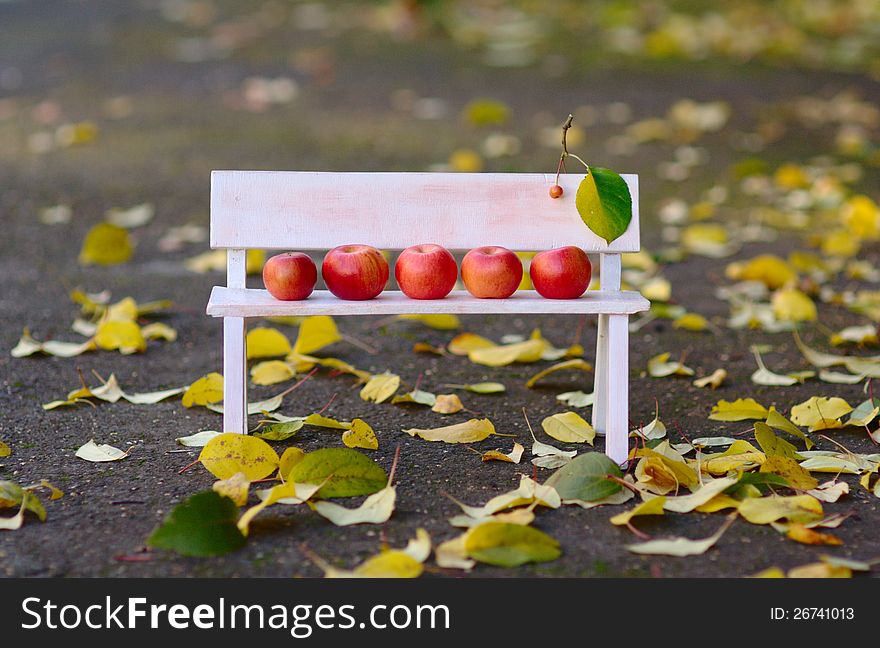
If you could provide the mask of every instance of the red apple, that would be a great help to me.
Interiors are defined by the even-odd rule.
[[[440,245],[432,244],[423,244],[408,247],[399,255],[395,267],[395,277],[402,292],[409,298],[427,300],[444,298],[453,289],[458,273],[457,263],[451,253]]]
[[[470,250],[462,260],[461,269],[461,275],[465,286],[472,295],[479,298],[508,298],[517,290],[523,275],[522,261],[511,251],[501,246],[485,246]]]
[[[344,245],[332,249],[325,255],[322,266],[322,275],[329,290],[340,299],[349,300],[366,300],[374,298],[382,292],[389,278],[389,268],[387,262],[379,250],[369,245]]]
[[[306,299],[312,292],[317,280],[317,269],[313,260],[306,254],[299,252],[288,252],[271,257],[265,264],[262,271],[264,285],[271,295],[277,299],[286,301]]]
[[[573,245],[540,252],[531,260],[530,275],[534,288],[541,296],[551,299],[575,299],[584,294],[590,284],[592,268],[588,255],[580,248]]]

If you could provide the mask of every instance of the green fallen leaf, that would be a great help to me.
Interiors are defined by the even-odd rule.
[[[531,562],[543,562],[557,559],[562,553],[557,541],[548,535],[534,528],[517,524],[498,522],[486,522],[471,529],[465,534],[464,543],[466,554],[472,558],[488,564],[504,567],[514,567]]]
[[[175,507],[159,527],[155,529],[148,539],[147,544],[154,547],[171,550],[183,555],[200,557],[218,555],[239,549],[246,544],[246,540],[236,525],[238,517],[238,508],[231,499],[211,490],[195,494]]]
[[[595,452],[587,452],[576,457],[560,468],[548,478],[545,484],[555,488],[563,500],[577,500],[590,501],[602,499],[621,490],[621,485],[607,478],[610,475],[621,478],[622,474],[618,465],[604,454]]]
[[[253,433],[252,435],[268,441],[284,441],[292,437],[304,426],[303,420],[295,421],[272,424],[265,427],[260,430]]]
[[[495,382],[481,382],[483,383],[467,384],[445,384],[444,387],[459,389],[463,389],[474,393],[483,394],[492,394],[505,392],[506,388],[503,384]]]
[[[384,470],[370,458],[358,451],[346,448],[325,448],[308,453],[292,468],[287,476],[287,481],[305,484],[319,484],[326,481],[315,496],[324,498],[344,497],[373,494],[387,485],[387,476]]]

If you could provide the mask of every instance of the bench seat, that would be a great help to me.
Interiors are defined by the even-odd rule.
[[[636,291],[589,291],[582,298],[570,300],[557,300],[545,299],[532,290],[520,290],[508,299],[479,299],[462,290],[454,291],[442,300],[416,300],[406,297],[399,291],[385,291],[374,299],[361,301],[340,300],[325,290],[314,291],[308,299],[300,301],[279,301],[263,289],[240,289],[214,286],[207,307],[207,314],[216,317],[264,317],[294,315],[326,315],[335,316],[358,315],[430,314],[516,314],[520,313],[539,314],[603,314],[628,315],[647,310],[651,303]]]

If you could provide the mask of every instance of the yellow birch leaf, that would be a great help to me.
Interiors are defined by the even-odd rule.
[[[789,288],[776,291],[771,298],[771,303],[774,315],[779,320],[796,322],[813,321],[817,320],[817,310],[815,304],[806,294],[795,288]]]
[[[704,316],[694,313],[686,313],[673,321],[673,327],[677,329],[682,329],[694,332],[701,332],[706,330],[710,327],[708,321]]]
[[[303,419],[303,424],[334,429],[350,430],[352,426],[352,422],[344,422],[315,413],[313,413]]]
[[[428,441],[440,441],[448,443],[472,443],[484,440],[495,432],[494,426],[489,419],[472,419],[463,423],[432,429],[408,429],[403,431],[413,437],[417,436]]]
[[[288,476],[291,470],[302,460],[306,453],[298,447],[288,447],[282,454],[279,461],[279,476],[283,481],[287,481]]]
[[[245,266],[247,275],[256,275],[260,274],[265,263],[266,259],[266,255],[265,251],[261,249],[251,248],[246,251]]]
[[[455,527],[468,528],[472,528],[486,522],[501,522],[514,524],[527,525],[531,524],[534,520],[535,516],[531,508],[519,508],[508,511],[497,513],[485,518],[475,518],[465,515],[458,515],[449,519],[449,523]]]
[[[575,412],[570,411],[549,416],[542,421],[542,427],[547,434],[553,438],[563,442],[593,444],[596,432],[593,426]]]
[[[659,496],[642,502],[632,509],[614,516],[610,520],[612,524],[619,526],[628,524],[633,517],[643,515],[664,515],[664,505],[666,497]]]
[[[677,496],[666,496],[663,506],[665,510],[681,513],[685,513],[690,512],[706,504],[722,493],[727,488],[737,483],[739,477],[730,477],[728,478],[715,479],[705,483],[698,489],[689,495]]]
[[[225,271],[227,266],[227,251],[224,249],[217,249],[201,253],[185,260],[183,265],[190,271],[202,274],[213,271]]]
[[[487,503],[480,507],[467,505],[452,498],[455,503],[461,508],[465,515],[474,519],[485,519],[503,510],[537,503],[539,505],[555,509],[561,507],[561,501],[558,493],[553,487],[539,484],[525,475],[521,475],[519,486],[514,490],[493,497]]]
[[[219,494],[233,500],[237,506],[243,506],[247,503],[249,492],[250,482],[243,472],[238,472],[228,478],[220,480],[216,482],[212,485],[212,489]]]
[[[250,371],[251,381],[254,385],[270,385],[280,383],[289,380],[295,376],[295,372],[286,362],[279,360],[271,360],[261,362],[253,366]]]
[[[351,428],[345,431],[342,436],[342,440],[345,445],[350,448],[360,448],[372,450],[378,449],[378,440],[373,430],[367,423],[360,419],[356,418],[351,422]]]
[[[461,328],[461,323],[458,317],[452,314],[403,314],[396,317],[400,320],[417,321],[431,328],[438,330],[453,330]]]
[[[0,441],[0,457],[5,457],[10,456],[12,452],[10,447],[2,441]]]
[[[280,357],[285,356],[291,351],[290,343],[286,336],[276,329],[265,327],[258,327],[248,331],[246,338],[247,359]]]
[[[861,246],[861,241],[845,229],[837,229],[829,232],[824,232],[821,238],[821,252],[827,257],[849,258],[855,256],[859,253]]]
[[[797,280],[797,274],[790,264],[776,255],[765,254],[753,258],[747,261],[735,262],[728,265],[725,272],[727,277],[736,281],[757,281],[766,285],[769,289],[774,290],[790,284]]]
[[[524,451],[524,447],[515,441],[512,451],[510,453],[504,454],[499,450],[495,450],[484,452],[482,456],[482,462],[494,460],[519,464],[521,460]]]
[[[326,576],[335,578],[344,577],[371,578],[418,578],[423,572],[423,565],[410,555],[402,550],[388,550],[370,558],[353,570],[349,575],[338,570]]]
[[[198,379],[187,388],[182,397],[182,404],[188,408],[195,405],[202,406],[209,404],[222,402],[223,398],[223,376],[216,372],[212,372]]]
[[[362,505],[354,509],[350,509],[328,501],[317,501],[313,507],[316,512],[337,526],[347,526],[357,524],[381,524],[389,520],[395,508],[396,496],[396,490],[394,486],[389,486],[366,498]]]
[[[842,427],[842,423],[837,419],[851,412],[853,408],[843,399],[838,397],[813,397],[791,408],[791,420],[795,425],[806,426],[812,431],[838,427]]]
[[[808,451],[815,443],[803,432],[783,415],[776,410],[771,406],[766,419],[765,424],[773,428],[784,431],[803,440]]]
[[[738,510],[741,501],[725,494],[719,494],[704,504],[700,505],[694,509],[698,512],[707,513],[712,513],[731,508]]]
[[[819,485],[815,488],[808,490],[807,494],[811,495],[822,501],[829,502],[836,502],[844,495],[849,494],[849,485],[843,481],[830,480]],[[870,472],[865,475],[870,477]]]
[[[805,523],[821,519],[823,515],[823,509],[821,503],[816,499],[808,495],[784,496],[771,495],[766,497],[754,498],[749,498],[741,502],[738,511],[743,518],[753,524],[767,524],[783,519],[793,522]]]
[[[475,349],[468,354],[469,359],[476,364],[495,367],[508,365],[517,362],[527,363],[536,362],[542,359],[542,355],[547,346],[547,342],[542,339],[531,339],[522,342]]]
[[[130,451],[123,451],[106,444],[96,444],[93,439],[77,449],[75,456],[90,462],[107,462],[120,460],[126,458]]]
[[[427,531],[420,527],[416,529],[416,537],[409,540],[406,546],[402,551],[419,562],[423,564],[430,556],[432,545],[431,538]]]
[[[128,354],[146,351],[146,342],[140,328],[134,321],[118,320],[104,320],[98,325],[94,340],[95,344],[100,348],[106,350],[118,350],[123,354]]]
[[[739,399],[732,402],[721,400],[713,407],[709,417],[710,420],[725,421],[738,421],[752,419],[764,419],[768,414],[768,410],[751,398]]]
[[[804,526],[796,523],[789,526],[786,536],[790,539],[803,544],[816,545],[842,545],[843,543],[841,539],[831,534],[822,532],[815,531]]]
[[[392,404],[411,403],[433,407],[436,403],[437,398],[435,394],[421,390],[416,389],[403,395],[395,395],[391,402]]]
[[[78,260],[80,265],[115,265],[127,262],[133,254],[133,245],[127,229],[108,223],[98,223],[91,228],[84,239]]]
[[[670,352],[665,352],[649,359],[648,364],[648,374],[652,377],[660,378],[672,375],[693,376],[694,370],[686,366],[681,362],[669,362]]]
[[[455,394],[442,394],[436,396],[435,402],[432,408],[433,412],[444,414],[451,414],[456,413],[465,408],[459,397]]]
[[[228,479],[241,471],[250,482],[265,478],[278,468],[280,460],[276,452],[268,443],[256,437],[235,433],[224,433],[210,440],[200,452],[199,461],[220,480]]]
[[[249,535],[249,525],[256,516],[266,508],[276,503],[291,504],[301,504],[309,500],[319,489],[321,485],[307,484],[300,484],[288,482],[257,493],[261,501],[244,512],[236,524],[243,535]]]
[[[300,326],[298,336],[293,348],[293,352],[299,354],[311,354],[342,339],[334,320],[329,316],[311,316],[305,318]]]
[[[104,315],[104,319],[111,320],[126,320],[133,321],[139,316],[137,303],[132,297],[127,297],[117,302],[108,306]]]
[[[144,338],[148,340],[162,340],[172,342],[176,341],[177,337],[177,331],[171,327],[161,322],[154,322],[142,327],[141,332]]]
[[[770,567],[752,575],[750,578],[785,578],[786,576],[785,572],[781,569],[777,567]]]
[[[708,538],[697,540],[679,537],[658,539],[626,546],[627,550],[634,553],[648,555],[661,555],[683,557],[703,554],[716,543],[736,518],[732,516],[724,522],[717,532]]]
[[[799,566],[788,571],[787,578],[852,578],[852,570],[847,567],[832,565],[822,562],[818,562]]]
[[[465,547],[465,534],[460,535],[440,544],[435,547],[435,559],[437,566],[446,569],[459,569],[467,571],[473,568],[476,562],[468,557]]]
[[[701,388],[710,387],[713,389],[720,387],[723,382],[727,377],[728,373],[724,368],[718,368],[710,375],[693,381],[694,386]]]
[[[800,466],[796,460],[790,457],[776,455],[766,456],[766,458],[760,469],[760,473],[772,473],[783,477],[793,489],[808,491],[818,486],[818,480],[811,476],[809,472]]]
[[[392,396],[397,390],[400,384],[400,378],[397,374],[387,373],[373,375],[367,382],[360,392],[361,399],[378,403],[383,402]]]
[[[488,339],[478,335],[470,333],[462,333],[453,338],[447,346],[447,350],[454,355],[464,356],[468,355],[473,351],[479,349],[497,347],[495,343]]]
[[[545,369],[532,376],[526,383],[526,387],[531,388],[540,380],[546,376],[557,371],[570,370],[580,370],[589,372],[594,370],[592,365],[582,359],[577,358],[561,362]]]

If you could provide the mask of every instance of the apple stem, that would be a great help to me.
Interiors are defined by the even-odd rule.
[[[562,126],[562,144],[563,150],[561,154],[557,170],[555,184],[559,185],[559,178],[561,171],[565,170],[565,158],[569,156],[575,159],[583,164],[588,174],[590,172],[590,168],[588,164],[578,156],[569,152],[567,145],[567,132],[572,127],[573,119],[573,115],[570,113]]]

